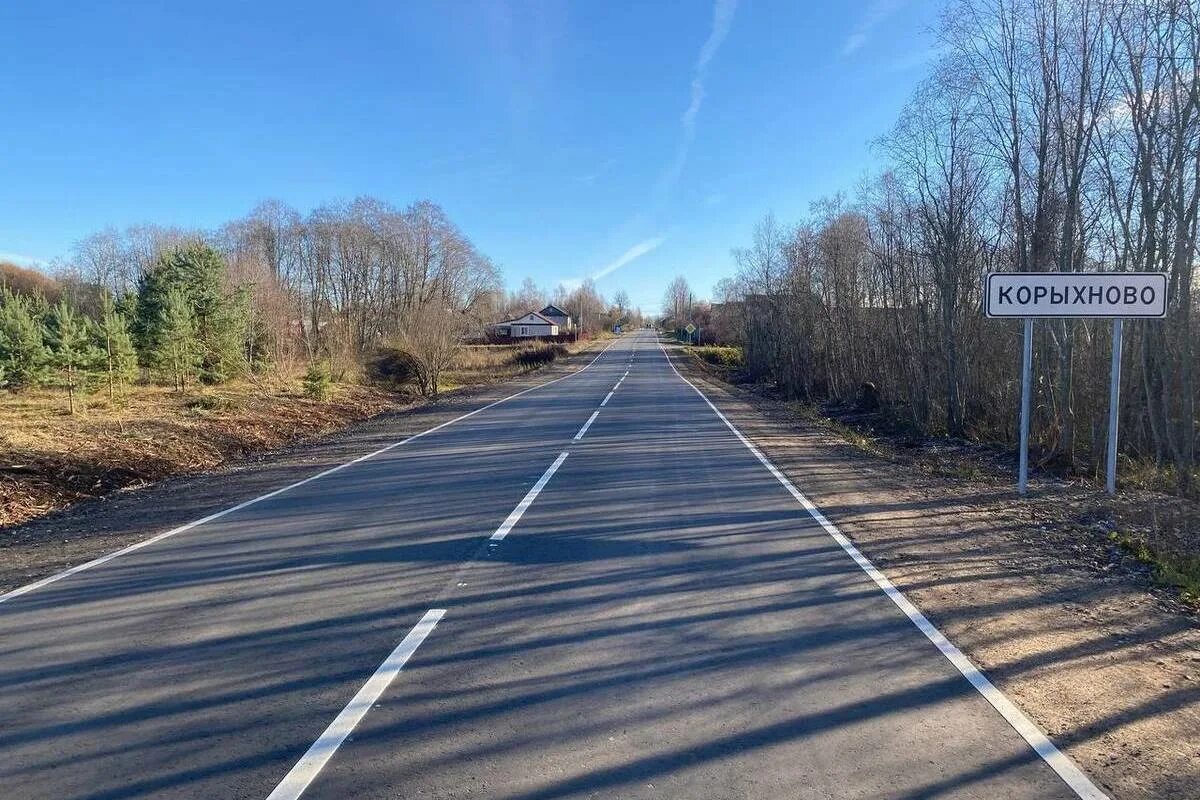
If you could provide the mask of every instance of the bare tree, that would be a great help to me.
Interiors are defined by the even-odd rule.
[[[746,370],[795,397],[849,401],[867,384],[892,415],[917,429],[1013,441],[1019,325],[981,319],[982,276],[996,270],[1135,270],[1163,272],[1169,279],[1168,319],[1126,324],[1126,345],[1137,358],[1126,368],[1122,428],[1125,453],[1169,466],[1183,493],[1195,492],[1198,440],[1196,369],[1200,362],[1193,320],[1200,306],[1196,280],[1200,198],[1200,16],[1194,3],[1103,0],[952,0],[940,26],[946,56],[915,94],[895,128],[880,144],[889,162],[882,175],[865,183],[852,205],[839,195],[814,204],[808,217],[789,229],[768,216],[755,230],[752,246],[734,251],[737,275],[719,286],[713,316],[740,322],[716,328],[745,347]],[[1104,445],[1109,323],[1085,320],[1040,323],[1034,345],[1036,383],[1034,435],[1040,458],[1073,469],[1098,468]],[[676,302],[668,291],[663,312],[676,316]]]
[[[414,360],[417,370],[417,381],[422,394],[433,399],[438,399],[443,373],[452,363],[460,347],[467,328],[467,319],[465,314],[435,301],[424,304],[413,310],[407,318],[398,338],[400,345]]]
[[[682,327],[687,320],[690,313],[692,303],[694,298],[689,284],[684,276],[680,275],[674,278],[665,290],[663,304],[663,311],[674,322],[676,327]]]

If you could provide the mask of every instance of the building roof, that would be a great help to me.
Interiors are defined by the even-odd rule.
[[[557,316],[569,318],[570,315],[565,311],[552,304],[543,308],[539,313],[540,315]]]
[[[499,325],[516,323],[530,316],[535,317],[543,323],[549,325],[558,325],[554,321],[547,318],[538,312],[531,311],[519,317],[495,323]]]

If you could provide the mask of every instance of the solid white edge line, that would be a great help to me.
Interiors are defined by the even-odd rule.
[[[698,387],[680,373],[660,341],[659,346],[675,374],[696,392],[718,417],[873,581],[996,710],[1062,780],[1083,800],[1111,800],[1072,760],[1055,745],[1043,731],[1010,700],[894,586],[820,510],[720,411]]]
[[[0,594],[1,604],[83,571],[99,566],[118,557],[141,549],[309,483],[413,441],[528,393],[580,374],[588,369],[620,339],[614,339],[594,358],[579,370],[525,389],[396,442],[288,485],[135,543],[113,552]]]
[[[574,437],[573,441],[578,441],[584,436],[591,425],[599,414],[599,410],[596,409]]]
[[[523,515],[569,454],[564,450],[547,469],[536,483],[491,536],[490,541],[502,541]]]
[[[268,796],[267,800],[295,800],[299,798],[394,680],[410,658],[447,612],[442,609],[430,609],[391,653]]]

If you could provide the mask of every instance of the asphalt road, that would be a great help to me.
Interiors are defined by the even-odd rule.
[[[653,335],[626,335],[584,370],[337,471],[96,566],[0,602],[0,798],[286,798],[634,798],[1070,798],[1078,796],[670,365]]]

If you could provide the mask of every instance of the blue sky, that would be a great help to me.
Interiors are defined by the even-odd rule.
[[[594,275],[602,293],[624,288],[645,310],[657,309],[666,282],[682,272],[701,296],[733,268],[729,248],[747,244],[755,221],[771,210],[784,221],[798,219],[819,196],[850,189],[877,162],[869,142],[887,131],[932,58],[934,0],[898,0],[810,4],[801,0],[698,0],[694,2],[440,2],[316,3],[263,1],[255,3],[0,3],[0,257],[45,260],[68,254],[74,241],[105,226],[149,222],[205,229],[244,214],[264,198],[279,198],[305,212],[319,204],[369,193],[402,206],[422,197],[438,202],[501,268],[511,288],[528,275],[545,287]]]

